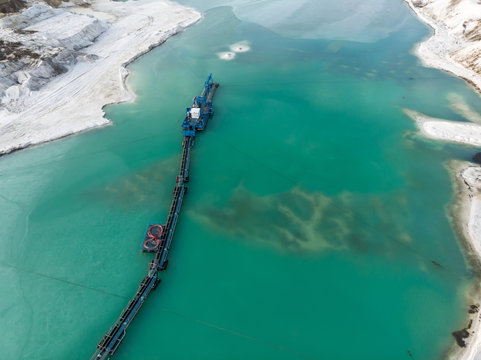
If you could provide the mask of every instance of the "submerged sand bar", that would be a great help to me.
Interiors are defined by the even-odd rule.
[[[93,44],[82,49],[87,61],[78,61],[65,73],[54,78],[38,90],[25,94],[20,107],[11,112],[4,107],[0,112],[0,154],[4,154],[33,145],[67,136],[88,129],[106,125],[110,123],[104,116],[103,107],[108,104],[134,100],[134,94],[126,87],[125,80],[128,73],[125,66],[130,62],[188,26],[193,24],[201,18],[201,14],[193,9],[163,0],[145,0],[121,2],[114,2],[106,0],[94,1],[89,7],[71,5],[63,9],[84,19],[84,14],[99,19],[107,28],[94,40]],[[67,19],[71,20],[72,16],[58,16],[58,22]],[[57,23],[58,27],[67,27],[72,24]]]

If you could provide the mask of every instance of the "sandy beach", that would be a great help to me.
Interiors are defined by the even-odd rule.
[[[414,52],[421,60],[424,66],[433,67],[449,72],[463,79],[473,86],[477,92],[481,94],[481,65],[480,61],[481,47],[481,5],[473,0],[458,1],[442,0],[404,0],[419,18],[433,29],[433,34],[415,47]],[[474,270],[479,274],[481,270],[481,167],[474,163],[457,161],[452,160],[447,166],[452,176],[455,189],[455,199],[451,208],[451,217],[465,251],[466,256]],[[481,116],[455,95],[449,99],[452,109],[469,121],[461,122],[435,118],[411,109],[403,109],[404,113],[415,121],[421,134],[430,139],[461,143],[476,147],[481,146]],[[464,348],[454,343],[447,355],[448,359],[465,360],[481,359],[481,323],[479,309],[470,307],[481,304],[481,289],[478,281],[467,291],[466,298],[468,315],[464,329],[458,330],[463,333]]]
[[[0,154],[4,154],[33,145],[57,139],[89,129],[110,124],[109,120],[104,117],[103,107],[108,104],[134,100],[135,96],[127,87],[125,81],[128,74],[126,65],[173,35],[201,19],[201,14],[194,10],[168,1],[148,0],[117,2],[98,0],[87,6],[80,6],[70,3],[63,5],[62,12],[49,19],[34,24],[36,32],[42,32],[45,28],[47,36],[52,36],[52,23],[59,27],[76,27],[77,19],[98,19],[94,30],[91,24],[87,31],[99,30],[100,35],[92,40],[92,44],[82,48],[82,54],[66,72],[53,78],[46,85],[35,91],[25,90],[20,83],[7,89],[5,97],[14,96],[15,102],[9,101],[10,107],[3,107],[0,111]],[[85,32],[69,37],[70,42],[80,41]],[[67,25],[61,21],[68,21]]]
[[[475,241],[481,239],[481,167],[469,162],[453,160],[446,164],[446,166],[452,176],[455,190],[455,199],[451,209],[451,217],[455,228],[459,235],[460,241],[464,247],[466,256],[471,265],[478,273],[481,269],[481,241]],[[456,344],[451,347],[447,357],[449,359],[478,359],[481,352],[481,315],[479,309],[473,309],[472,306],[479,306],[481,303],[481,288],[479,282],[475,282],[467,291],[466,296],[468,316],[465,325],[465,329],[467,338],[463,339],[466,345],[465,347],[461,347]]]
[[[403,109],[404,113],[415,121],[420,131],[425,137],[437,140],[449,141],[476,146],[481,146],[481,125],[468,123],[464,123],[431,117],[416,111],[408,109]]]
[[[421,59],[423,65],[441,69],[462,78],[475,87],[477,91],[481,91],[481,42],[479,38],[481,31],[480,25],[481,15],[481,5],[475,0],[452,1],[448,0],[404,0],[421,20],[433,29],[433,35],[416,45],[414,49],[415,54]]]

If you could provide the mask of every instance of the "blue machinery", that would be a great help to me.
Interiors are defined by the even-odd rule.
[[[142,245],[142,251],[155,253],[155,257],[149,264],[148,273],[141,282],[137,291],[117,320],[100,342],[91,360],[102,360],[110,358],[118,348],[126,333],[126,330],[150,293],[160,282],[159,272],[166,269],[168,262],[167,257],[172,241],[184,196],[187,191],[185,184],[189,181],[189,169],[191,148],[193,147],[196,131],[204,130],[209,118],[213,113],[212,101],[215,91],[219,84],[214,82],[210,73],[205,83],[201,95],[194,97],[192,106],[186,110],[185,118],[182,124],[184,138],[182,145],[183,149],[179,173],[176,179],[176,185],[173,192],[173,199],[165,225],[150,225],[147,230]]]
[[[204,130],[208,119],[213,114],[212,99],[218,84],[213,82],[212,75],[211,73],[204,84],[204,88],[200,96],[195,96],[193,99],[193,104],[191,108],[187,108],[185,118],[182,125],[184,137],[195,137],[195,131]]]

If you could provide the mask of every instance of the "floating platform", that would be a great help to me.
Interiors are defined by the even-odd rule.
[[[182,127],[183,140],[182,145],[183,150],[178,174],[176,178],[176,185],[173,191],[173,197],[167,219],[164,225],[154,224],[149,225],[145,233],[141,246],[142,251],[156,254],[149,264],[148,273],[141,282],[137,291],[119,317],[99,343],[95,352],[90,360],[102,360],[110,358],[116,351],[124,338],[128,327],[152,290],[156,288],[160,282],[159,272],[167,269],[168,261],[168,255],[179,216],[184,196],[187,192],[187,184],[189,180],[189,174],[191,151],[196,133],[205,129],[209,118],[213,115],[214,111],[212,104],[213,97],[219,84],[214,82],[210,73],[199,96],[194,97],[192,106],[187,108]]]
[[[161,236],[163,232],[163,225],[155,224],[153,225],[149,225],[145,233],[144,238],[141,244],[141,250],[144,252],[156,252],[161,246]]]

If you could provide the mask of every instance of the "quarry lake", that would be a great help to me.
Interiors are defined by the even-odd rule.
[[[128,82],[137,95],[135,103],[112,105],[104,110],[114,125],[0,157],[0,349],[2,359],[87,359],[144,277],[152,255],[140,253],[139,248],[147,223],[163,223],[168,212],[181,152],[183,114],[211,71],[219,86],[214,99],[215,113],[206,131],[198,135],[193,151],[189,186],[161,286],[153,292],[131,326],[114,359],[329,359],[442,359],[454,342],[451,332],[463,328],[467,310],[465,292],[475,277],[465,259],[448,216],[453,194],[452,183],[444,162],[450,159],[470,159],[476,150],[464,146],[435,143],[417,136],[415,124],[401,111],[405,107],[440,117],[463,121],[446,100],[454,94],[481,111],[480,99],[464,82],[442,72],[421,66],[410,49],[429,32],[399,0],[381,2],[396,5],[385,14],[386,23],[365,26],[350,20],[329,25],[329,30],[309,25],[317,8],[309,1],[303,11],[292,9],[306,27],[295,26],[285,10],[276,23],[262,24],[263,13],[277,10],[278,3],[266,1],[256,11],[249,3],[220,1],[201,7],[202,1],[182,1],[205,12],[203,20],[131,64]]]

